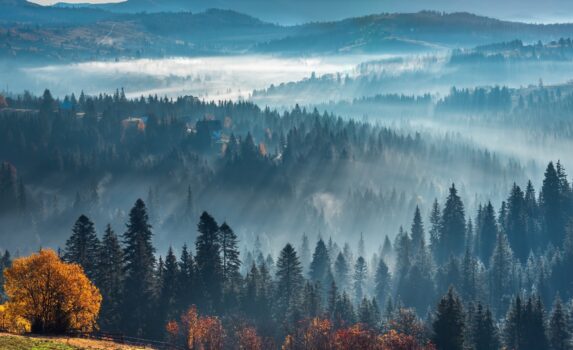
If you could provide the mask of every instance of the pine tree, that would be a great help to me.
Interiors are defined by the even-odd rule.
[[[388,236],[389,235],[385,235],[385,237],[382,249],[381,256],[383,258],[389,258],[392,253],[392,245]]]
[[[222,260],[222,272],[224,296],[226,310],[237,304],[238,300],[238,295],[241,283],[241,277],[240,273],[241,263],[239,256],[237,237],[231,228],[225,223],[223,223],[220,228],[220,241]]]
[[[355,264],[354,269],[353,281],[354,285],[355,301],[358,306],[364,295],[364,285],[366,280],[367,274],[367,267],[366,262],[361,255],[357,260]]]
[[[495,215],[495,211],[490,201],[485,207],[483,207],[478,223],[477,236],[477,253],[482,262],[486,265],[489,265],[490,259],[494,249],[497,235],[497,224]]]
[[[512,252],[506,237],[504,233],[498,233],[496,241],[496,245],[493,252],[490,264],[489,276],[490,280],[490,295],[492,303],[490,304],[498,311],[503,310],[508,301],[508,296],[512,294],[512,284],[511,282],[513,270],[513,252]]]
[[[139,198],[129,213],[129,220],[126,231],[123,235],[124,251],[123,255],[124,261],[124,273],[125,277],[122,310],[122,324],[127,334],[141,336],[152,332],[152,307],[154,300],[155,277],[154,272],[156,262],[154,254],[155,250],[152,245],[152,233],[145,203]]]
[[[275,301],[276,307],[276,319],[281,321],[286,326],[298,319],[298,314],[301,301],[301,293],[304,279],[302,275],[302,267],[296,252],[289,243],[281,251],[277,263],[277,269],[276,276],[277,284]]]
[[[484,309],[481,303],[478,303],[473,322],[472,341],[473,349],[478,350],[498,350],[500,346],[497,332],[491,312],[489,309]]]
[[[562,192],[560,175],[553,165],[553,162],[550,162],[546,169],[540,196],[540,204],[545,232],[546,243],[560,244],[564,235],[565,222],[564,221],[562,205]]]
[[[530,247],[526,233],[527,224],[526,217],[526,209],[525,205],[524,194],[520,188],[514,182],[510,196],[507,201],[508,205],[507,211],[506,232],[510,245],[514,251],[516,257],[520,262],[524,262],[526,260],[529,253]]]
[[[573,347],[571,341],[571,334],[569,328],[569,322],[568,317],[563,307],[560,297],[557,296],[554,303],[552,313],[550,318],[548,331],[549,341],[552,350],[571,350]]]
[[[420,245],[421,240],[425,239],[424,228],[420,211],[418,206],[416,206],[414,217],[411,228],[411,231],[412,247],[417,250]]]
[[[430,254],[425,246],[425,239],[419,241],[418,252],[414,258],[414,262],[408,272],[404,281],[400,286],[399,294],[402,298],[403,302],[408,306],[414,307],[419,314],[422,314],[432,302],[434,300],[435,286],[433,276],[433,265]]]
[[[99,321],[100,326],[104,330],[114,330],[119,328],[120,316],[120,307],[122,299],[123,269],[123,254],[118,237],[108,224],[105,230],[99,250],[99,257],[98,259],[96,283],[102,295],[102,302]]]
[[[197,296],[196,287],[195,263],[194,262],[193,257],[189,251],[187,245],[184,243],[179,261],[179,274],[177,292],[177,309],[181,314],[188,309],[195,301]]]
[[[439,302],[433,324],[433,333],[434,331],[433,341],[438,350],[464,350],[464,332],[465,326],[464,319],[465,317],[461,301],[453,289],[451,287],[447,293]]]
[[[466,232],[465,233],[466,225],[464,206],[460,198],[454,185],[452,183],[442,214],[440,229],[441,229],[440,234],[438,256],[438,261],[444,262],[451,253],[457,256],[463,254]]]
[[[201,304],[205,310],[214,311],[221,311],[222,292],[223,284],[221,250],[219,232],[219,227],[214,218],[206,212],[203,213],[198,224],[198,230],[199,234],[196,240],[196,255],[195,259],[199,281],[204,291],[203,299]]]
[[[336,283],[340,290],[346,290],[348,287],[349,271],[349,267],[347,262],[343,253],[339,253],[336,259],[334,266],[334,279]]]
[[[435,199],[432,206],[430,217],[430,229],[429,233],[430,237],[430,248],[435,261],[437,261],[439,252],[439,246],[441,227],[441,211],[437,199]]]
[[[81,215],[75,223],[72,229],[72,234],[66,242],[66,246],[64,252],[64,260],[68,262],[79,264],[84,270],[86,274],[90,279],[94,280],[97,273],[98,252],[100,243],[96,235],[94,225],[90,219],[84,215]]]
[[[169,320],[174,319],[179,316],[177,310],[177,300],[179,283],[178,279],[180,276],[179,265],[172,248],[169,247],[163,266],[160,267],[161,273],[158,308],[158,322],[157,327],[161,328]]]
[[[318,283],[320,287],[323,291],[324,297],[326,292],[329,285],[328,280],[330,272],[330,260],[327,248],[322,239],[319,239],[316,246],[310,266],[309,274],[310,278],[314,283]]]
[[[305,273],[308,271],[310,264],[310,259],[311,255],[310,251],[309,242],[308,236],[304,233],[302,237],[302,243],[300,249],[300,257],[302,266]]]
[[[381,302],[381,303],[385,302],[390,294],[391,290],[391,275],[389,271],[388,267],[382,258],[380,258],[376,269],[375,280],[375,293],[377,300]]]

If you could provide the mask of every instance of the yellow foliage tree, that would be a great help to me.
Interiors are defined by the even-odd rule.
[[[3,304],[5,305],[0,305],[0,331],[12,333],[18,333],[18,334],[30,332],[31,328],[30,322],[26,319],[18,315],[14,314],[12,305],[8,304]]]
[[[4,271],[5,281],[5,291],[10,301],[7,306],[11,313],[26,320],[30,323],[32,332],[41,333],[58,333],[70,331],[79,331],[88,332],[94,329],[99,311],[102,298],[100,292],[86,276],[79,265],[63,263],[53,250],[46,249],[30,256],[14,260],[12,266]]]

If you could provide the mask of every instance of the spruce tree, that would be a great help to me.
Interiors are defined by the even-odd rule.
[[[198,294],[196,290],[197,289],[195,265],[192,254],[188,251],[188,247],[184,243],[179,261],[179,274],[177,292],[177,309],[181,314],[188,309],[192,304],[196,302],[196,298]]]
[[[465,326],[464,319],[465,317],[461,301],[453,289],[454,288],[450,288],[447,294],[443,297],[438,304],[433,324],[433,342],[439,350],[464,350],[464,332]]]
[[[322,239],[319,239],[316,246],[310,266],[309,274],[310,278],[314,283],[318,283],[325,294],[329,285],[328,280],[330,272],[330,259],[327,248]]]
[[[287,327],[295,321],[298,320],[299,310],[301,302],[301,295],[304,279],[302,273],[302,267],[296,252],[291,244],[287,244],[281,251],[277,260],[276,283],[276,295],[275,299],[276,311],[276,319],[283,323],[283,325]]]
[[[526,233],[527,223],[526,216],[527,214],[525,205],[524,194],[520,188],[514,183],[509,197],[507,201],[508,205],[507,211],[506,228],[506,232],[509,243],[513,250],[517,259],[522,263],[526,260],[529,253],[530,247]]]
[[[146,206],[142,199],[138,199],[129,214],[129,220],[126,231],[123,235],[124,253],[124,273],[125,277],[122,310],[122,324],[126,333],[130,335],[141,336],[152,333],[152,307],[154,300],[155,276],[154,272],[156,260],[154,254],[155,250],[152,244],[152,233]]]
[[[391,292],[391,275],[388,267],[385,262],[383,258],[379,259],[379,260],[375,275],[375,294],[377,299],[380,303],[384,303],[390,294]]]
[[[216,311],[221,311],[222,292],[223,284],[221,250],[219,232],[219,227],[213,217],[204,211],[198,224],[198,230],[199,234],[196,240],[196,264],[199,282],[202,287],[204,292],[203,299],[201,304],[204,309],[211,312]]]
[[[500,346],[496,327],[491,312],[488,307],[484,310],[482,303],[478,303],[474,317],[473,323],[472,340],[473,349],[478,350],[498,350]]]
[[[78,264],[83,268],[86,274],[92,281],[96,278],[99,246],[100,243],[96,234],[93,222],[86,215],[81,215],[75,223],[72,229],[72,234],[66,242],[66,245],[63,257],[65,261]]]
[[[479,257],[483,263],[487,266],[489,265],[490,259],[494,249],[498,230],[497,225],[495,211],[490,201],[488,204],[482,208],[481,214],[478,221],[476,250]]]
[[[174,319],[179,316],[177,308],[177,301],[179,282],[178,278],[180,277],[179,265],[176,257],[171,247],[169,247],[162,269],[160,284],[158,310],[159,320],[158,327],[162,327],[169,320]]]
[[[567,314],[563,307],[560,297],[558,295],[555,300],[549,322],[548,335],[550,345],[552,350],[571,350],[573,347],[571,341],[571,334],[569,328],[569,322]]]
[[[430,228],[429,232],[430,240],[430,249],[435,261],[437,261],[439,252],[439,246],[441,227],[441,212],[439,204],[436,198],[433,203],[430,215]]]
[[[237,236],[229,226],[225,223],[223,223],[220,228],[220,240],[222,264],[222,272],[223,284],[224,298],[226,309],[230,308],[237,304],[241,281],[241,277],[240,273],[241,263],[239,256],[238,243]]]
[[[452,184],[449,191],[449,195],[446,201],[442,214],[440,229],[440,234],[438,254],[438,261],[442,262],[445,261],[450,254],[457,256],[463,253],[465,244],[466,228],[466,224],[464,206],[460,198],[454,185]]]
[[[545,234],[546,239],[544,243],[550,243],[557,245],[561,243],[565,228],[564,215],[562,208],[562,190],[561,186],[562,182],[553,162],[550,162],[546,169],[540,195],[540,204],[542,215]]]
[[[366,262],[361,255],[357,260],[354,267],[353,284],[354,285],[355,301],[356,305],[359,305],[364,295],[364,289],[367,276],[367,267]]]
[[[411,228],[411,234],[412,246],[416,251],[420,246],[421,240],[425,239],[424,228],[422,218],[420,212],[419,206],[416,206],[415,212]]]
[[[337,257],[334,266],[334,279],[336,283],[340,290],[346,290],[348,287],[349,271],[349,267],[345,257],[341,251]]]
[[[108,224],[105,230],[99,250],[99,254],[96,279],[97,285],[102,295],[102,302],[99,321],[100,326],[104,330],[118,330],[120,323],[120,307],[122,300],[123,274],[123,254],[118,237]]]
[[[492,303],[491,304],[498,312],[503,310],[505,305],[508,303],[508,298],[512,293],[513,264],[513,254],[506,237],[504,233],[498,233],[494,250],[491,258],[489,274],[490,295]]]

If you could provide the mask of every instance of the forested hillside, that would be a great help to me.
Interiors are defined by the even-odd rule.
[[[0,112],[0,158],[3,162],[1,216],[7,227],[16,228],[34,242],[29,248],[57,244],[62,238],[61,227],[83,212],[118,225],[126,218],[125,206],[140,196],[149,202],[151,222],[161,233],[156,237],[161,246],[180,241],[188,232],[188,217],[206,209],[233,222],[242,231],[249,232],[250,242],[258,235],[283,241],[294,232],[318,232],[339,237],[363,232],[367,238],[387,234],[392,236],[417,204],[428,210],[434,197],[443,195],[452,182],[456,182],[473,209],[487,196],[496,196],[514,180],[525,181],[525,168],[509,158],[500,158],[486,149],[480,149],[448,135],[423,137],[419,134],[307,111],[298,107],[288,112],[280,113],[245,102],[208,103],[189,97],[172,100],[153,96],[129,101],[120,90],[114,95],[68,97],[55,101],[47,90],[40,99],[27,94],[6,98],[7,107]],[[22,249],[20,237],[5,240],[5,246]]]

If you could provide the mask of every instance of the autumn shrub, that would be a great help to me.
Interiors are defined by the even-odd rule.
[[[64,263],[53,250],[42,250],[35,254],[14,260],[12,266],[4,271],[5,283],[5,292],[9,300],[8,310],[15,316],[14,320],[23,319],[28,320],[32,332],[39,333],[60,333],[72,331],[90,332],[95,328],[102,298],[99,291],[86,276],[79,265]]]

